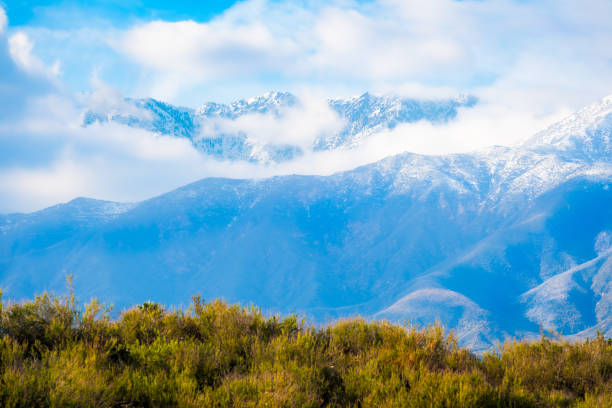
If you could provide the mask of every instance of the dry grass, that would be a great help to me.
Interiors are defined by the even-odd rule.
[[[111,320],[101,304],[94,302],[78,313],[73,296],[57,297],[43,295],[27,303],[0,306],[0,406],[8,407],[458,407],[612,407],[612,342],[601,337],[580,343],[571,343],[543,338],[537,342],[506,343],[499,352],[478,357],[457,346],[455,339],[437,327],[418,329],[358,319],[344,321],[322,328],[307,327],[294,316],[284,318],[266,317],[257,309],[231,306],[219,301],[204,304],[196,297],[188,311],[169,311],[156,304],[147,303],[126,311],[116,320]]]

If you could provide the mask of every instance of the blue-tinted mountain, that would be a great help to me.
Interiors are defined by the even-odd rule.
[[[327,176],[287,176],[258,180],[205,179],[143,202],[124,204],[79,199],[34,213],[0,216],[0,282],[6,297],[19,299],[47,289],[62,290],[65,273],[74,273],[77,292],[84,298],[94,296],[114,302],[118,309],[148,299],[172,305],[184,305],[192,294],[201,293],[206,299],[222,297],[232,302],[255,303],[269,312],[302,312],[317,322],[354,314],[427,324],[437,320],[456,330],[462,343],[482,350],[509,336],[539,336],[539,327],[554,328],[569,336],[589,336],[599,330],[612,337],[612,96],[539,133],[516,148],[496,147],[471,154],[428,156],[405,153],[349,171]]]
[[[291,108],[297,104],[297,100],[292,94],[273,92],[260,97],[237,101],[228,105],[213,103],[206,103],[196,110],[183,107],[177,107],[151,98],[143,99],[127,99],[119,107],[99,112],[92,110],[85,112],[83,122],[84,126],[111,121],[133,127],[147,130],[162,135],[189,139],[195,147],[204,153],[219,159],[236,160],[264,163],[273,163],[292,159],[302,153],[299,147],[283,144],[262,144],[252,139],[244,132],[230,133],[221,132],[216,129],[216,119],[232,120],[244,115],[253,114],[272,114],[279,117],[282,110]]]
[[[290,160],[304,153],[301,147],[289,144],[262,143],[243,131],[230,132],[219,128],[221,121],[232,121],[246,115],[271,115],[280,118],[292,109],[299,109],[301,104],[298,98],[287,92],[271,92],[262,96],[234,102],[230,104],[207,103],[196,109],[177,107],[152,99],[128,99],[119,107],[99,112],[92,110],[85,113],[83,122],[84,126],[111,121],[133,127],[140,128],[162,135],[187,138],[202,152],[219,159],[240,160],[269,164]],[[455,118],[459,108],[469,108],[475,105],[476,99],[472,97],[442,100],[419,100],[388,96],[376,96],[366,93],[358,97],[347,99],[332,99],[328,101],[330,107],[345,124],[340,131],[331,129],[317,137],[312,146],[314,151],[354,148],[367,138],[382,130],[395,128],[399,124],[425,120],[436,124],[445,123]]]
[[[329,105],[339,116],[345,120],[346,125],[341,131],[321,136],[315,141],[314,150],[331,150],[341,148],[349,148],[357,146],[365,139],[382,130],[390,130],[403,123],[412,123],[423,120],[436,124],[446,123],[456,117],[459,108],[471,108],[478,102],[474,96],[464,96],[456,99],[440,100],[420,100],[404,98],[393,96],[377,96],[366,93],[358,97],[347,99],[329,99]]]

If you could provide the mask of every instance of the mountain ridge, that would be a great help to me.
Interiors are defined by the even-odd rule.
[[[304,108],[302,102],[293,94],[286,92],[268,92],[262,96],[239,100],[228,104],[208,102],[195,109],[174,106],[151,98],[141,99],[125,99],[120,106],[86,111],[83,117],[83,126],[112,121],[131,127],[140,128],[163,135],[189,139],[197,150],[205,154],[221,160],[238,160],[266,164],[272,164],[290,160],[304,154],[303,147],[293,143],[275,143],[258,140],[246,131],[227,126],[229,122],[251,115],[271,115],[276,119],[281,119],[292,110]],[[322,134],[315,137],[310,148],[315,152],[355,148],[381,130],[392,129],[400,123],[412,123],[423,119],[436,124],[445,123],[455,118],[460,108],[472,108],[477,102],[477,98],[470,96],[462,96],[452,99],[420,100],[395,96],[375,96],[365,92],[361,96],[344,99],[328,99],[327,103],[338,122],[345,122],[341,130],[324,130]]]

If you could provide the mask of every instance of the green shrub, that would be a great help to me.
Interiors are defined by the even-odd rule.
[[[599,335],[594,339],[575,343],[544,338],[534,342],[507,342],[497,351],[478,356],[458,346],[455,338],[437,326],[420,329],[358,319],[345,320],[323,327],[308,326],[296,316],[265,316],[255,307],[244,308],[219,301],[205,303],[197,296],[188,310],[169,310],[155,303],[145,303],[125,311],[115,320],[110,318],[110,310],[94,300],[79,312],[72,295],[61,297],[44,294],[28,303],[0,305],[0,407],[466,407],[612,407],[612,341]]]

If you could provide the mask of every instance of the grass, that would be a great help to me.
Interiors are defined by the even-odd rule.
[[[283,318],[264,316],[257,308],[244,308],[219,301],[204,303],[196,296],[188,310],[167,310],[158,304],[148,303],[129,309],[113,320],[103,305],[94,300],[79,312],[73,295],[58,297],[44,294],[28,302],[0,305],[0,406],[7,407],[471,407],[612,407],[612,341],[599,335],[594,339],[576,343],[543,338],[536,342],[518,341],[505,343],[497,352],[478,356],[458,346],[453,335],[436,326],[419,329],[354,318],[319,328],[308,326],[294,315]]]

